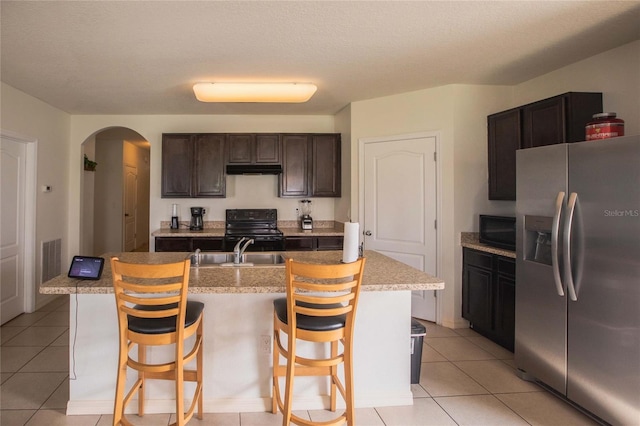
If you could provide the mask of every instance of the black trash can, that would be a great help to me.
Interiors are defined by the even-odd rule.
[[[419,384],[421,364],[423,340],[426,333],[426,327],[412,317],[411,326],[411,384]]]

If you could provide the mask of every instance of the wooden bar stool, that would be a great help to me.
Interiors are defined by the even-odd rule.
[[[340,392],[346,404],[346,411],[334,420],[320,423],[325,426],[342,424],[355,425],[353,384],[352,351],[353,334],[356,311],[361,285],[365,259],[361,258],[354,263],[325,265],[298,263],[289,258],[286,263],[286,297],[274,300],[274,339],[273,362],[272,411],[275,415],[279,407],[283,414],[283,424],[313,425],[317,424],[292,414],[294,376],[327,376],[331,377],[330,394],[330,411],[336,411],[336,390]],[[298,340],[317,343],[330,343],[330,354],[328,358],[307,358],[296,355],[296,345]],[[281,395],[279,379],[282,375],[286,377],[284,400]],[[344,383],[339,379],[338,366],[344,362]],[[286,348],[282,343],[282,334],[287,336]],[[286,359],[286,365],[280,364],[280,354]],[[338,351],[340,342],[343,350]]]
[[[203,303],[187,301],[190,266],[189,260],[168,264],[139,264],[123,263],[116,257],[111,257],[111,263],[119,326],[119,356],[114,411],[113,425],[130,425],[124,414],[125,408],[135,394],[138,393],[138,416],[144,416],[145,383],[147,379],[175,380],[176,414],[176,425],[183,425],[191,419],[197,404],[198,410],[198,418],[202,419],[203,410],[202,391],[203,351]],[[147,346],[174,345],[175,357],[172,361],[152,364],[147,362],[146,352]],[[184,409],[184,381],[192,381],[197,383],[191,405],[185,414]],[[125,390],[127,367],[138,371],[138,377],[135,383],[125,396]],[[195,334],[195,342],[188,354],[184,355],[185,346],[184,340]],[[196,370],[186,370],[185,365],[196,358]],[[129,354],[137,344],[137,359],[133,359]]]

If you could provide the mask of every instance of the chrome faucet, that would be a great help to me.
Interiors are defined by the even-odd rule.
[[[201,249],[197,248],[194,253],[193,255],[194,259],[194,264],[195,266],[199,266],[200,264]]]
[[[239,264],[240,262],[241,257],[249,245],[254,243],[254,239],[247,239],[246,237],[242,237],[237,243],[234,248],[234,259],[233,263],[235,264]],[[245,241],[244,245],[241,244]]]

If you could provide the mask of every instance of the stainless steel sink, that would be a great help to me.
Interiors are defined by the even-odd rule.
[[[234,259],[234,253],[212,253],[208,252],[199,254],[199,265],[196,265],[196,255],[192,254],[190,257],[192,267],[240,267],[263,266],[279,266],[284,267],[285,259],[282,254],[276,253],[244,253],[240,258],[240,264],[233,263]]]

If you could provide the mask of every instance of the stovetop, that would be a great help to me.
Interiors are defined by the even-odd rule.
[[[245,228],[239,228],[235,229],[228,229],[224,232],[226,236],[245,236],[249,237],[256,236],[282,236],[283,232],[277,229],[267,229]]]

